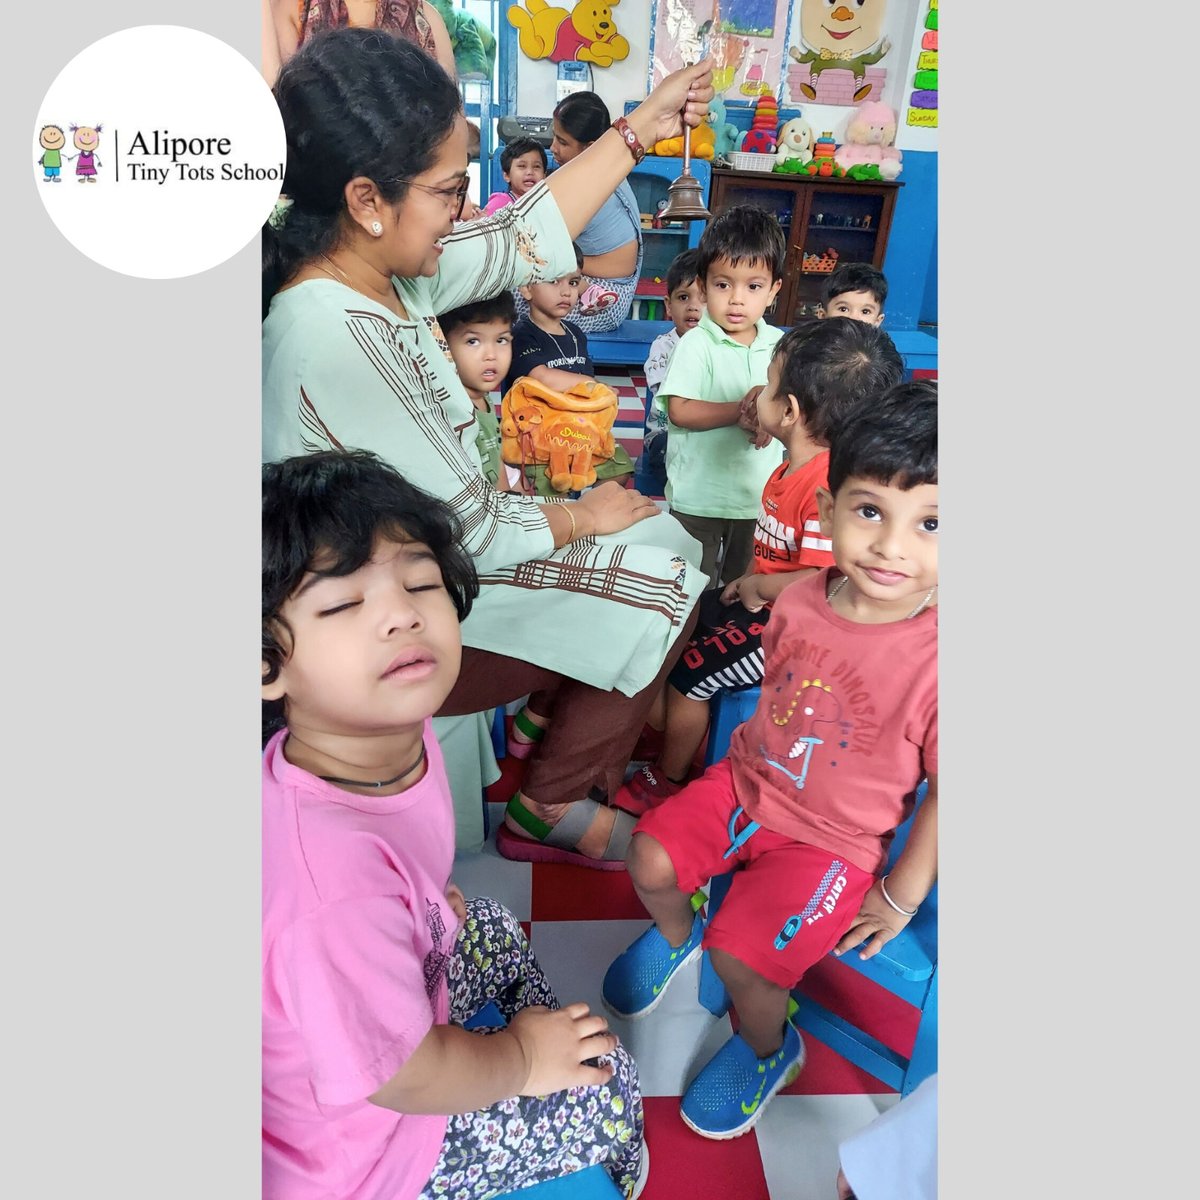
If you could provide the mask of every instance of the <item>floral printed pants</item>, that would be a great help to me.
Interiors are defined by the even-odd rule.
[[[512,1097],[484,1110],[450,1116],[442,1153],[418,1200],[481,1200],[600,1164],[626,1195],[630,1194],[639,1170],[643,1132],[643,1108],[635,1064],[622,1046],[611,1057],[616,1074],[602,1087],[579,1087],[542,1097]],[[508,1022],[523,1007],[540,1004],[557,1010],[560,1006],[514,915],[494,900],[479,898],[467,899],[467,916],[447,968],[451,1022],[463,1023],[492,1000]]]

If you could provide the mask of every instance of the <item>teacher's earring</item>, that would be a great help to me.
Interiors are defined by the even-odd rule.
[[[381,235],[383,231],[383,227],[381,221],[376,220],[371,223],[370,229],[373,235],[377,237]]]

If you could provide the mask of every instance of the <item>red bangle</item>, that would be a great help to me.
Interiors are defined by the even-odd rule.
[[[622,137],[634,158],[635,165],[640,164],[645,157],[646,151],[626,119],[622,116],[612,122],[612,126]]]

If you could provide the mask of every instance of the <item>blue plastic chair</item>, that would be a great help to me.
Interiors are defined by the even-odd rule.
[[[757,706],[761,693],[761,687],[756,685],[751,687],[735,689],[721,689],[714,695],[710,710],[710,723],[704,764],[708,767],[725,756],[734,729],[750,717]]]
[[[794,1024],[904,1096],[937,1070],[937,885],[904,930],[870,959],[862,961],[855,949],[836,959],[918,1009],[921,1014],[913,1050],[908,1058],[894,1051],[869,1032],[858,1027],[805,995],[792,993],[798,1005]],[[706,763],[718,761],[727,752],[731,731],[752,713],[761,691],[758,687],[718,693],[714,700]],[[715,1015],[722,1015],[729,1009],[729,997],[706,952],[702,960],[699,1001]],[[710,919],[730,887],[731,874],[713,877],[707,905]],[[908,840],[912,816],[895,833],[889,855],[889,871]],[[923,782],[918,789],[914,814],[924,798],[927,786]]]

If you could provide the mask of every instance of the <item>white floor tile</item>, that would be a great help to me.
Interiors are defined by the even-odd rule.
[[[561,1002],[582,1000],[609,1019],[610,1025],[637,1062],[644,1096],[680,1096],[692,1077],[732,1033],[728,1017],[716,1018],[701,1007],[697,999],[699,961],[682,969],[654,1013],[636,1022],[614,1017],[601,1003],[601,985],[608,966],[646,927],[646,921],[604,921],[533,922],[532,945]]]
[[[867,1125],[899,1098],[894,1095],[846,1095],[824,1096],[783,1095],[775,1097],[755,1127],[771,1200],[837,1200],[836,1179],[839,1167],[837,1151],[838,1144]]]
[[[520,921],[529,921],[531,914],[532,864],[508,860],[499,855],[495,847],[494,836],[489,836],[481,850],[476,852],[460,852],[455,858],[453,877],[466,896],[487,896],[507,906]],[[491,804],[490,809],[491,829],[494,830],[503,818],[504,804]]]

